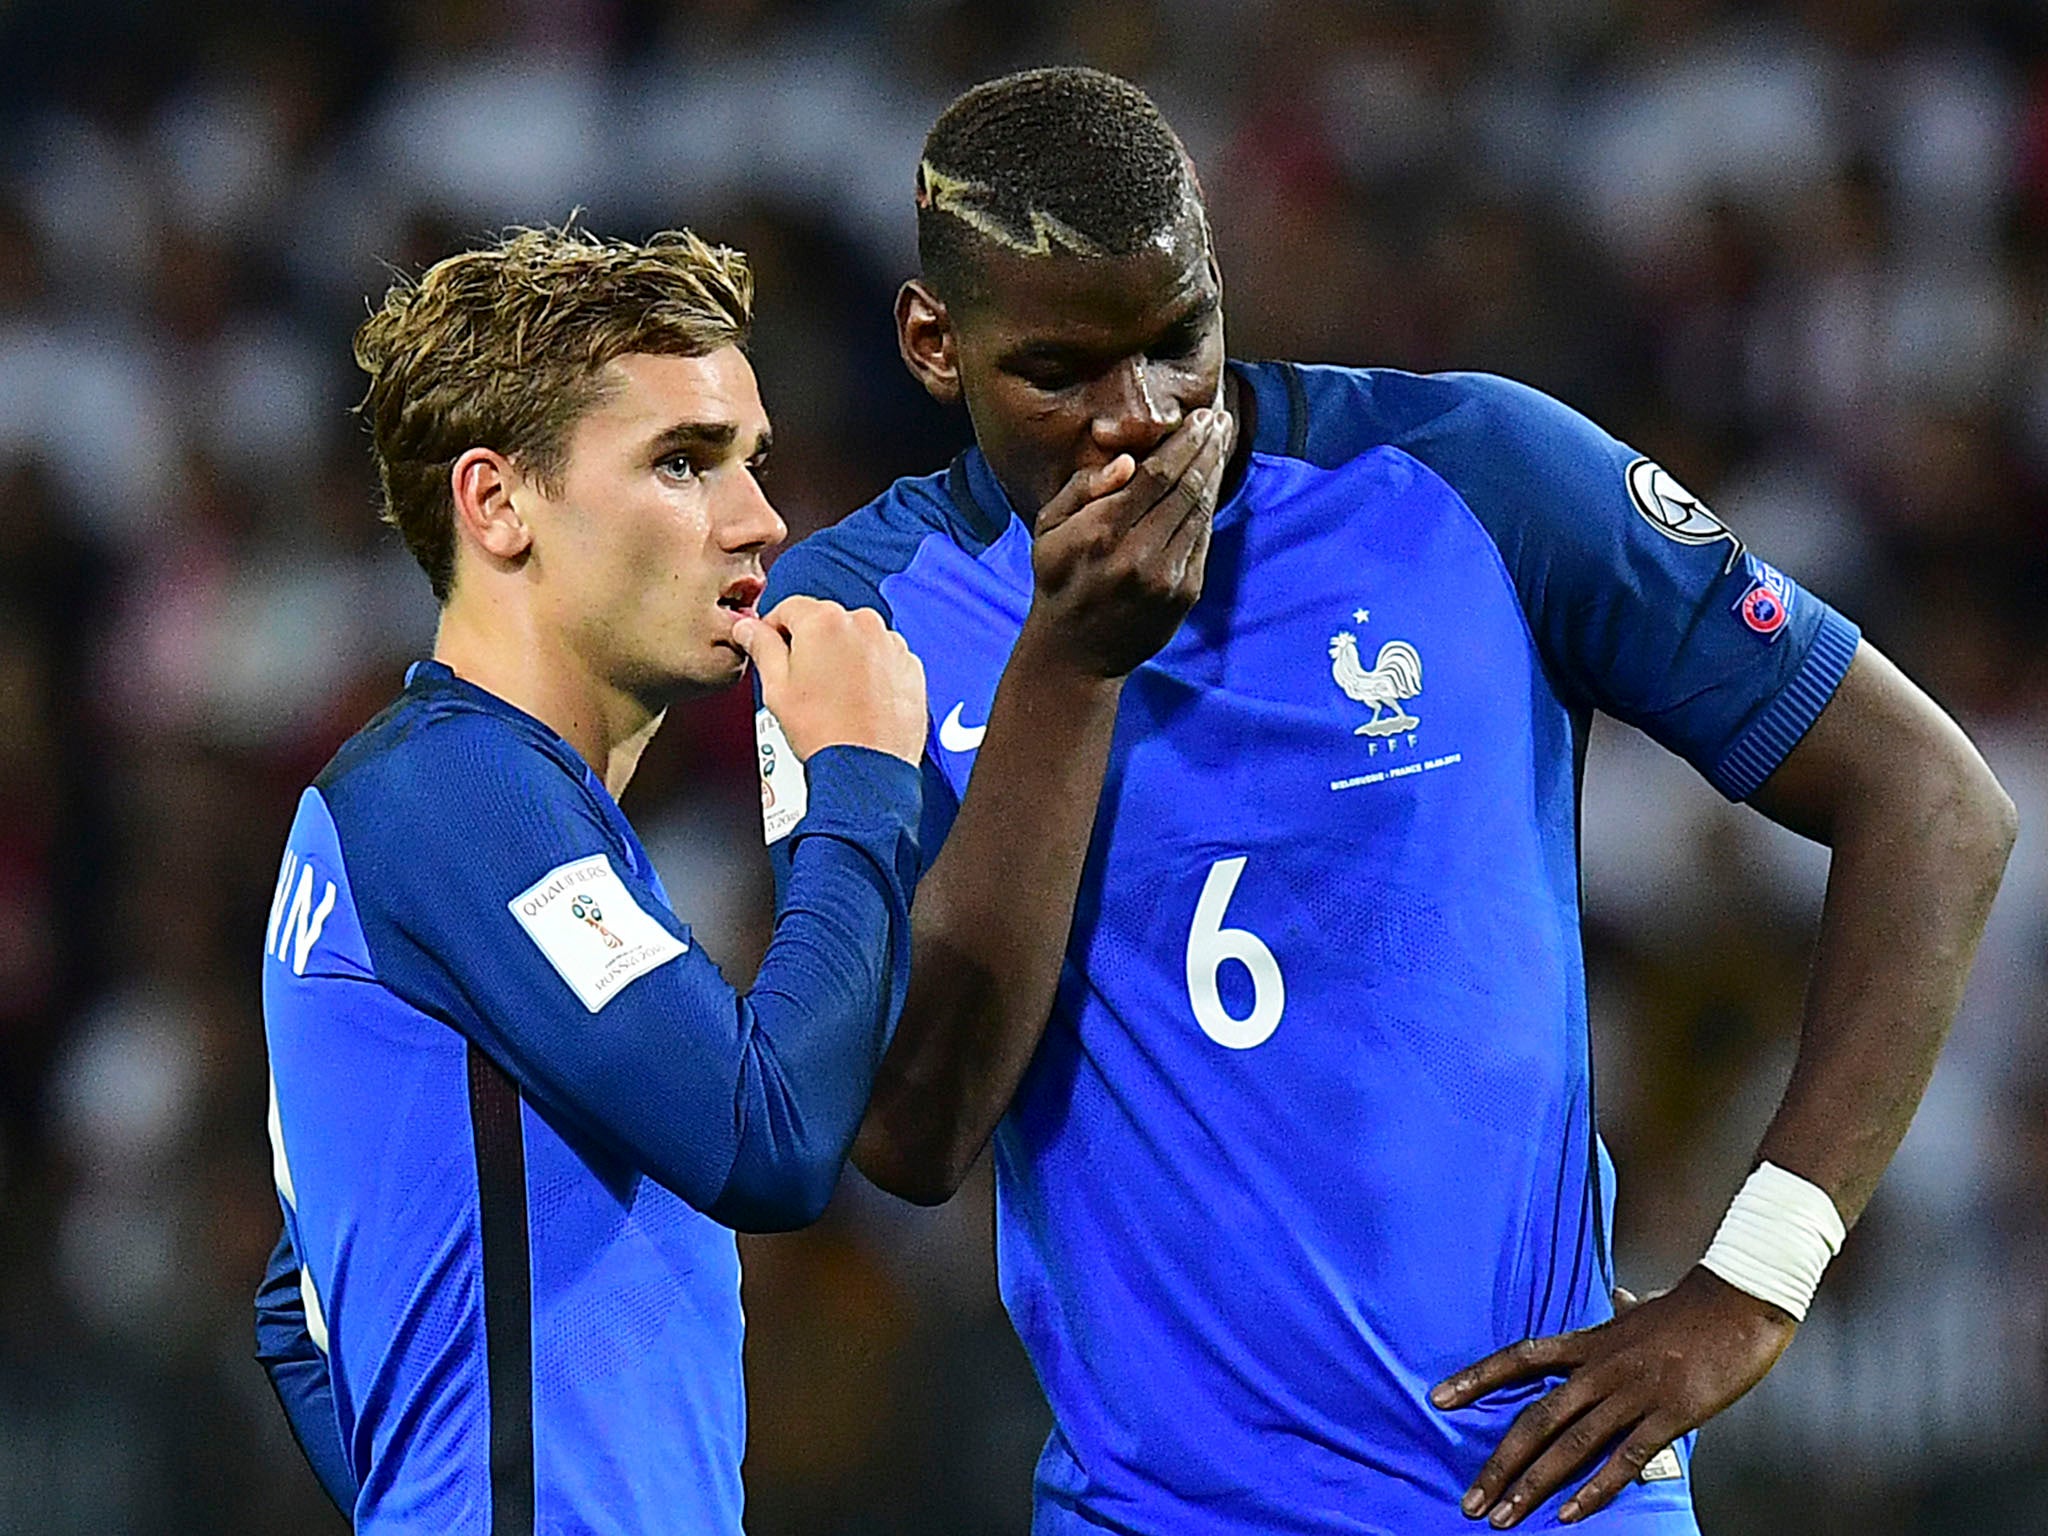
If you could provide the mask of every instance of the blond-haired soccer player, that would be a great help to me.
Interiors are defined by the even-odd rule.
[[[744,346],[753,286],[742,256],[678,232],[631,244],[538,229],[446,260],[389,293],[355,338],[386,505],[443,604],[434,658],[412,667],[401,695],[347,744],[301,798],[277,884],[262,961],[274,1166],[285,1231],[258,1299],[259,1351],[321,1480],[363,1532],[739,1532],[743,1427],[739,1270],[732,1231],[794,1228],[815,1218],[831,1194],[904,996],[925,708],[920,666],[874,616],[806,598],[757,618],[763,556],[786,532],[755,478],[770,430]],[[750,658],[808,778],[807,805],[795,806],[793,894],[751,993],[737,994],[691,937],[616,802],[670,703],[737,681]]]

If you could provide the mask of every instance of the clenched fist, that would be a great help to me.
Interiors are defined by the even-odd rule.
[[[874,609],[849,610],[834,602],[792,595],[759,619],[740,619],[734,623],[734,639],[748,654],[758,671],[764,705],[775,715],[798,758],[807,759],[819,749],[835,745],[858,745],[886,752],[916,766],[922,757],[926,733],[926,692],[923,665]]]

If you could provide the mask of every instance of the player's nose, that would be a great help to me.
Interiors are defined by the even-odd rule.
[[[732,478],[732,487],[724,505],[720,522],[721,543],[728,551],[739,552],[773,549],[787,538],[787,525],[770,501],[755,474],[750,470]]]
[[[1180,425],[1183,413],[1178,397],[1152,378],[1143,358],[1128,358],[1101,377],[1091,416],[1091,437],[1108,458],[1127,452],[1141,460]]]

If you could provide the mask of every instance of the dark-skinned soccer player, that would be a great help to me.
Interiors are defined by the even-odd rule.
[[[1910,1122],[1954,1010],[2014,833],[2012,806],[1960,729],[1837,613],[1756,555],[1671,475],[1559,402],[1497,377],[1226,362],[1221,284],[1200,192],[1179,141],[1140,91],[1107,75],[1061,68],[990,81],[953,102],[931,131],[916,178],[921,268],[896,305],[901,355],[933,397],[967,405],[977,444],[944,473],[906,481],[778,562],[769,589],[880,609],[926,666],[930,717],[910,992],[855,1151],[864,1171],[909,1200],[943,1201],[994,1135],[1001,1290],[1056,1418],[1036,1476],[1037,1533],[1452,1533],[1475,1519],[1542,1530],[1593,1516],[1612,1533],[1691,1533],[1690,1433],[1771,1369]],[[1831,847],[1833,859],[1795,1069],[1747,1179],[1703,1260],[1666,1293],[1614,1316],[1610,1226],[1616,1176],[1597,1135],[1589,1061],[1576,854],[1579,768],[1595,710],[1642,728],[1728,795]],[[762,727],[779,803],[802,798],[769,716]]]

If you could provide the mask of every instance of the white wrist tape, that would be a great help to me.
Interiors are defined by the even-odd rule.
[[[1814,1183],[1765,1161],[1750,1175],[1732,1203],[1700,1264],[1728,1283],[1803,1320],[1828,1262],[1839,1251],[1847,1233],[1844,1224],[1829,1195]]]

